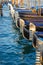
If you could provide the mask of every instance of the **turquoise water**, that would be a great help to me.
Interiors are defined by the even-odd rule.
[[[4,9],[4,7],[7,9],[5,10],[3,10],[3,16],[2,18],[0,15],[0,65],[34,65],[35,63],[35,56],[36,58],[35,54],[35,50],[32,46],[32,44],[31,46],[32,42],[30,42],[22,37],[22,35],[19,30],[20,29],[17,29],[14,23],[9,14],[9,10],[7,6],[4,6],[3,9]]]

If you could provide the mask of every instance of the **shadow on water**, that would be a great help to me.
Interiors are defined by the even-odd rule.
[[[26,44],[28,45],[24,45],[26,46],[22,49],[24,49],[23,54],[28,54],[36,51],[33,49],[33,46]]]

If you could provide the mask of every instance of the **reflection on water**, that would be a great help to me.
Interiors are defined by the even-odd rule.
[[[20,29],[17,29],[11,18],[9,14],[9,11],[4,11],[3,9],[4,15],[3,13],[3,17],[0,17],[0,65],[34,65],[35,61],[35,51],[31,44],[33,43],[31,42],[30,42],[22,37],[22,35],[19,30]],[[7,6],[6,7],[7,9]]]

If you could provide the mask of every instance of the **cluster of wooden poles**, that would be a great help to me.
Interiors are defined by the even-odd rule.
[[[39,61],[35,63],[37,64],[35,65],[43,65],[43,8],[38,8],[37,10],[34,8],[29,9],[23,8],[18,8],[20,7],[16,8],[18,7],[13,7],[12,4],[9,5],[10,9],[10,13],[13,19],[15,24],[16,24],[17,28],[19,28],[21,33],[22,33],[23,37],[27,39],[32,41],[33,45],[32,43],[33,47],[37,48],[36,49],[36,55],[37,53],[36,57],[36,61]],[[13,1],[14,1],[15,0],[13,0]]]

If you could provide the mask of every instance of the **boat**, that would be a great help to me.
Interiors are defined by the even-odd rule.
[[[32,19],[31,20],[30,18],[31,22],[27,20],[26,20],[18,19],[18,24],[17,22],[18,25],[17,25],[20,29],[21,34],[22,32],[23,37],[27,38],[28,40],[32,40],[32,34],[33,36],[34,32],[39,31],[43,31],[43,17],[36,17]],[[25,20],[25,24],[24,22]],[[20,20],[20,23],[19,21]]]
[[[38,50],[39,46],[38,48],[38,44],[43,44],[43,32],[38,32],[40,31],[34,33],[36,34],[33,35],[33,39],[32,44],[33,42],[33,47],[37,48]]]
[[[40,19],[43,19],[43,7],[41,6],[41,7],[39,7],[40,6],[40,3],[39,6],[38,6],[35,8],[34,6],[33,8],[30,9],[22,9],[22,10],[19,9],[19,10],[18,9],[16,10],[16,14],[15,15],[16,17],[15,18],[16,18],[16,25],[17,25],[17,27],[20,27],[18,26],[18,23],[20,26],[22,23],[23,22],[25,24],[25,21],[23,21],[21,22],[21,19],[23,19],[23,20],[29,20],[30,22],[32,21],[33,22],[35,20],[40,18]],[[16,15],[18,15],[17,17]],[[19,24],[20,22],[21,24]],[[18,18],[20,18],[18,19]],[[20,19],[20,20],[19,19]],[[25,25],[24,26],[25,26]]]
[[[36,30],[36,26],[32,23],[29,24],[23,27],[21,32],[22,32],[23,37],[29,40],[32,40],[33,36],[33,34],[34,34]],[[34,30],[33,28],[34,26]]]
[[[20,23],[22,24],[21,20],[24,19],[22,20],[27,20],[31,21],[34,20],[34,15],[36,17],[40,16],[35,12],[31,12],[33,11],[25,8],[17,8],[19,9],[15,9],[15,22],[17,27],[19,28],[18,23],[20,26],[19,22]],[[24,22],[25,24],[25,21]]]
[[[34,15],[32,14],[32,15],[30,14],[30,15],[27,15],[27,17],[24,16],[24,17],[21,18],[24,18],[25,17],[25,19],[22,20],[22,19],[21,19],[18,21],[19,26],[18,27],[20,27],[20,30],[25,38],[27,38],[29,40],[29,37],[31,37],[31,40],[32,40],[32,35],[34,34],[34,32],[36,32],[36,31],[43,31],[43,8],[38,9],[38,15]],[[27,22],[28,22],[28,25],[27,25]],[[30,36],[29,36],[30,35]]]
[[[32,44],[35,49],[36,49],[36,60],[40,59],[38,60],[40,60],[40,64],[42,65],[43,63],[43,32],[36,32],[33,36]],[[39,55],[39,56],[38,57],[38,55]],[[38,61],[37,62],[38,64]]]
[[[26,20],[26,17],[28,18],[27,16],[29,15],[30,16],[30,15],[37,15],[36,9],[34,7],[33,8],[31,7],[31,8],[28,8],[29,6],[28,4],[30,4],[30,2],[28,3],[28,1],[26,1],[27,4],[28,5],[28,7],[25,7],[24,6],[22,7],[22,5],[18,7],[14,7],[15,13],[14,15],[15,15],[15,22],[14,23],[16,23],[16,26],[19,21],[18,21],[18,18],[21,18]],[[20,3],[21,3],[21,2]],[[23,4],[23,3],[22,3]],[[26,17],[25,16],[26,16]],[[18,27],[18,26],[17,27]]]
[[[18,12],[21,12],[19,11],[23,12],[24,11],[26,13],[32,12],[28,10],[25,9],[27,8],[19,8],[21,9],[17,9],[15,12],[15,22],[17,27],[20,27],[18,25],[22,18],[22,16],[21,18]],[[23,15],[24,15],[24,14],[23,13]]]
[[[42,22],[40,18],[39,20],[40,20],[39,22],[36,18],[36,21],[29,23],[31,22],[25,21],[25,26],[23,25],[21,25],[21,29],[20,27],[23,37],[27,38],[28,40],[32,40],[33,35],[36,31],[43,32],[43,19]]]
[[[23,0],[20,1],[20,6],[18,2],[19,0],[15,1],[15,6],[13,8],[14,9],[14,16],[13,17],[15,21],[13,22],[16,23],[16,26],[18,22],[18,18],[26,19],[26,17],[28,18],[27,16],[29,15],[30,17],[31,15],[37,15],[36,10],[34,7],[33,8],[31,7],[31,9],[28,8],[23,6]],[[28,4],[28,1],[26,1],[27,3]],[[18,7],[16,6],[17,3]],[[30,3],[30,2],[29,2]],[[21,5],[22,4],[22,5]],[[29,6],[29,5],[28,5]],[[26,16],[26,17],[25,16]],[[18,27],[18,26],[17,26]]]
[[[24,10],[19,10],[19,13],[17,12],[16,13],[18,16],[15,17],[17,18],[17,23],[16,23],[18,28],[18,27],[19,22],[21,22],[22,25],[22,23],[21,20],[18,21],[18,17],[19,19],[23,19],[25,24],[25,20],[27,20],[31,22],[35,21],[36,19],[39,20],[39,17],[40,19],[43,19],[43,9],[41,9],[41,16],[40,16],[40,12],[39,13],[34,13],[34,12],[32,12],[31,10],[26,10],[25,8]],[[39,10],[38,10],[39,11]],[[18,24],[17,24],[18,23]]]
[[[28,31],[29,31],[29,33],[30,33],[30,31],[33,32],[33,28],[34,28],[34,33],[36,31],[35,25],[33,24],[33,22],[35,22],[35,21],[38,22],[38,21],[41,22],[42,21],[43,22],[43,16],[42,16],[43,12],[40,13],[40,10],[42,11],[43,9],[41,8],[38,9],[38,13],[35,11],[35,9],[32,10],[26,9],[25,8],[23,9],[23,8],[15,8],[15,19],[16,19],[16,25],[17,27],[20,27],[20,30],[23,33],[23,28],[26,26],[27,26],[27,20],[29,24],[28,24],[28,27],[30,25],[30,27]],[[25,22],[26,19],[26,22]],[[22,19],[24,19],[22,20]],[[41,16],[40,16],[41,15]],[[36,20],[37,20],[37,21]],[[31,23],[32,22],[32,23]],[[32,27],[31,27],[32,26]],[[32,33],[33,34],[33,33]],[[28,34],[27,34],[28,35]],[[30,34],[29,34],[30,35]],[[26,36],[25,36],[26,37]],[[30,36],[31,37],[31,36]]]

